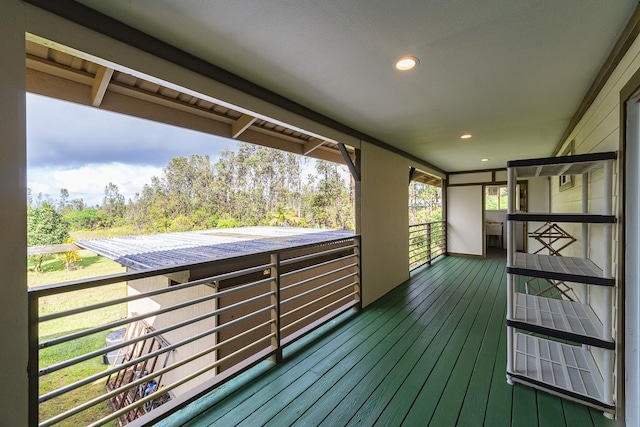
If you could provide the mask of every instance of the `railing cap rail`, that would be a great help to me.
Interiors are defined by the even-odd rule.
[[[438,221],[434,221],[422,223],[415,224],[411,224],[409,225],[410,229],[412,227],[422,226],[432,224],[436,224],[440,223],[442,224],[446,222],[444,220],[440,220]]]

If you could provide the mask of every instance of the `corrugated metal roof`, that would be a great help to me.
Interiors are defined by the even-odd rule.
[[[149,268],[167,267],[181,264],[224,259],[261,252],[271,251],[309,244],[318,244],[337,239],[354,237],[354,231],[295,228],[291,227],[243,227],[239,228],[217,229],[199,231],[118,237],[103,239],[86,240],[74,242],[79,246],[109,258],[127,267],[137,270]]]

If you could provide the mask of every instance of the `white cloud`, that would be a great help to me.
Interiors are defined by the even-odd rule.
[[[77,168],[88,164],[107,163],[120,163],[153,166],[164,166],[174,157],[195,154],[209,154],[212,159],[217,158],[221,150],[226,147],[235,149],[237,145],[236,141],[226,138],[93,108],[31,94],[27,94],[27,161],[30,168],[46,167]]]
[[[28,185],[34,197],[39,193],[50,196],[55,199],[59,196],[60,189],[65,188],[69,191],[70,199],[83,198],[86,203],[90,205],[101,204],[105,186],[111,181],[118,186],[120,192],[127,200],[134,197],[135,193],[140,192],[145,184],[149,184],[153,176],[162,176],[162,167],[130,165],[119,163],[110,164],[93,164],[70,169],[34,168],[28,170]]]

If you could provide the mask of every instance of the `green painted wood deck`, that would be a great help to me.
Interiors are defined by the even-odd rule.
[[[615,425],[598,411],[521,385],[509,386],[505,379],[506,351],[506,330],[505,325],[506,289],[505,263],[501,261],[454,257],[444,257],[414,273],[411,279],[359,313],[349,312],[287,348],[282,363],[264,362],[179,412],[162,421],[160,425],[199,427],[210,426],[357,426],[428,426],[592,426],[602,427]]]

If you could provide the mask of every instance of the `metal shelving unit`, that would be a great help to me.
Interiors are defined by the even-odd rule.
[[[612,213],[613,162],[617,159],[615,151],[582,155],[523,160],[508,162],[508,180],[509,202],[507,218],[507,342],[508,349],[507,379],[510,384],[517,382],[544,390],[603,410],[610,415],[616,410],[613,395],[613,365],[615,346],[612,323],[613,314],[612,289],[616,284],[612,272],[612,225],[617,220]],[[588,207],[588,185],[582,185],[582,213],[515,213],[515,189],[518,178],[583,174],[583,183],[589,183],[588,173],[604,167],[603,214],[590,213]],[[582,224],[582,257],[576,257],[515,253],[515,221],[538,221]],[[524,276],[585,284],[580,302],[515,292],[516,276]],[[589,223],[603,228],[604,259],[601,268],[589,259]],[[600,319],[589,304],[589,286],[603,286],[605,312]],[[604,349],[601,366],[597,364],[592,351],[593,346]]]

